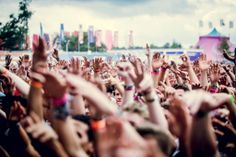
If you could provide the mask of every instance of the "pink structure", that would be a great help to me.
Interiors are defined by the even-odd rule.
[[[207,58],[208,60],[219,61],[219,62],[224,61],[224,58],[221,51],[220,50],[220,46],[222,41],[225,40],[228,44],[230,48],[228,49],[232,52],[234,51],[235,47],[235,45],[230,42],[230,37],[224,36],[215,29],[217,28],[213,28],[213,29],[209,34],[202,36],[199,37],[199,40],[196,45],[195,48],[203,49],[203,54],[204,52],[207,56]]]

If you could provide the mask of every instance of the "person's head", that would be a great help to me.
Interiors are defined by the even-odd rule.
[[[116,104],[120,106],[122,105],[123,101],[122,95],[120,93],[116,88],[113,93],[113,95],[116,101]]]
[[[154,61],[155,60],[158,60],[160,57],[161,56],[159,52],[155,52],[153,56]]]
[[[184,93],[185,92],[189,91],[189,89],[187,85],[185,84],[176,84],[172,86],[176,91],[177,95],[182,96]]]
[[[174,140],[171,136],[171,135],[167,133],[167,132],[156,127],[151,124],[147,124],[145,127],[145,125],[136,129],[138,133],[142,136],[149,145],[151,150],[155,149],[156,151],[160,151],[166,156],[171,156],[171,155],[176,147],[175,141]]]
[[[176,84],[177,81],[175,76],[174,73],[171,72],[171,74],[170,72],[168,76],[170,84],[172,85]]]

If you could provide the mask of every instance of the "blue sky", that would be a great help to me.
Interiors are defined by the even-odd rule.
[[[59,31],[59,24],[64,23],[66,31],[72,31],[78,29],[79,24],[83,24],[84,30],[87,30],[89,25],[94,25],[95,29],[110,30],[119,30],[119,46],[127,46],[128,36],[129,29],[134,31],[134,41],[135,45],[143,46],[147,43],[153,43],[157,45],[162,45],[166,42],[171,42],[175,40],[181,43],[186,47],[193,45],[197,42],[199,35],[207,34],[210,30],[208,27],[208,22],[211,21],[216,28],[222,33],[226,35],[230,34],[232,41],[236,44],[236,0],[33,0],[31,4],[31,9],[35,13],[30,21],[30,34],[39,33],[39,23],[42,22],[44,27],[44,31],[50,33]],[[9,14],[14,13],[17,8],[19,0],[0,0],[0,5],[1,9],[0,20],[4,22],[8,19]],[[234,21],[235,28],[230,30],[228,27],[228,23],[231,19]],[[223,27],[219,27],[219,20],[223,18],[227,26]],[[198,20],[203,20],[204,24],[203,28],[199,29],[198,24]]]

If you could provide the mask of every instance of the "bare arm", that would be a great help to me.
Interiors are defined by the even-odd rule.
[[[218,154],[216,139],[216,138],[212,129],[211,128],[211,121],[209,116],[207,115],[203,117],[196,117],[198,116],[193,117],[192,126],[190,134],[190,140],[191,154],[193,157],[206,156],[216,157]]]
[[[80,77],[71,74],[67,74],[66,77],[67,82],[69,85],[70,86],[75,88],[78,89],[79,93],[83,95],[82,96],[89,100],[94,106],[96,109],[105,114],[110,115],[115,115],[113,114],[117,113],[117,109],[115,105],[111,103],[107,96],[103,93],[94,85],[88,82]]]
[[[1,73],[4,73],[8,75],[12,80],[15,84],[16,88],[25,96],[28,96],[30,88],[29,84],[28,84],[22,79],[15,74],[11,72],[5,68],[1,66],[0,65],[0,69]]]
[[[223,56],[228,60],[234,62],[234,57],[233,57],[228,54],[226,50],[223,50]]]

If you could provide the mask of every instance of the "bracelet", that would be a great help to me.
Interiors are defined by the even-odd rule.
[[[230,95],[229,102],[230,105],[234,105],[235,104],[235,100],[233,95]]]
[[[158,75],[160,73],[161,69],[159,68],[155,69],[150,73],[153,75]]]
[[[106,124],[106,122],[103,118],[102,120],[94,121],[91,122],[91,128],[94,130],[102,129],[105,128]]]
[[[69,108],[67,104],[63,104],[65,105],[55,106],[54,105],[53,112],[53,117],[60,120],[64,120],[70,115]]]
[[[196,115],[198,118],[202,118],[208,115],[208,112],[200,111],[198,111]]]
[[[31,81],[31,86],[37,88],[42,88],[43,86],[41,82],[34,80]]]
[[[133,85],[124,85],[124,89],[127,91],[131,91],[133,89]]]
[[[63,97],[57,98],[53,98],[52,101],[53,106],[61,106],[65,105],[68,99],[68,95],[66,93]]]
[[[156,72],[154,71],[150,73],[153,75],[158,75],[159,73],[160,72]]]
[[[153,103],[156,99],[157,98],[152,98],[150,99],[146,99],[146,102],[149,103]]]

